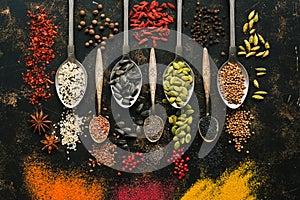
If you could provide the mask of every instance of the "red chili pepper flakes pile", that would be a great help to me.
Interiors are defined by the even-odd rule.
[[[46,65],[50,64],[55,57],[54,51],[53,47],[55,42],[54,41],[57,36],[58,32],[58,27],[53,23],[53,19],[57,19],[54,15],[51,19],[45,10],[37,6],[36,8],[37,14],[29,11],[27,13],[31,20],[28,24],[30,33],[29,38],[30,39],[29,46],[27,49],[28,53],[26,55],[26,66],[27,68],[26,73],[22,73],[23,79],[30,87],[30,92],[26,95],[28,98],[30,103],[35,105],[40,104],[39,100],[44,100],[49,98],[53,96],[50,90],[50,84],[54,84],[50,79],[50,75],[46,71]]]
[[[153,0],[150,4],[146,1],[143,1],[138,4],[135,4],[130,12],[129,16],[130,20],[130,27],[138,32],[134,33],[133,37],[138,41],[140,45],[152,40],[152,44],[154,48],[157,46],[157,41],[167,41],[170,34],[170,31],[168,27],[169,24],[174,23],[174,18],[167,13],[169,12],[162,12],[169,8],[176,11],[176,6],[171,3],[162,3],[161,5],[155,0]]]

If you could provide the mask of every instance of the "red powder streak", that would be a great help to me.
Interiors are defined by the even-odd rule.
[[[135,186],[129,185],[123,185],[118,188],[117,194],[115,199],[118,200],[165,200],[172,199],[172,195],[174,191],[174,186],[170,182],[169,184],[167,180],[163,185],[161,182],[154,181],[150,181],[146,180],[148,181],[137,182],[133,185]]]

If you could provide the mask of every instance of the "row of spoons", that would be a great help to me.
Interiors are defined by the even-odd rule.
[[[124,108],[129,108],[135,103],[140,93],[142,85],[142,75],[140,70],[136,63],[130,58],[129,54],[128,31],[128,6],[129,2],[128,0],[124,0],[124,26],[123,57],[114,67],[111,74],[110,79],[112,94],[119,105]],[[73,108],[77,106],[83,98],[87,85],[87,73],[81,63],[75,58],[74,53],[73,28],[73,18],[74,0],[69,0],[69,33],[68,54],[68,58],[58,69],[56,75],[56,88],[59,98],[64,105],[69,108]],[[194,75],[192,70],[188,63],[181,57],[182,53],[181,35],[182,21],[182,0],[177,0],[177,5],[178,9],[177,16],[177,33],[176,56],[164,72],[164,77],[166,74],[169,67],[175,63],[182,62],[187,69],[191,72],[192,80],[190,85],[188,88],[188,95],[181,104],[172,103],[169,96],[165,91],[165,95],[173,107],[178,108],[182,108],[187,104],[191,97],[194,89]],[[235,56],[235,42],[234,19],[234,0],[229,0],[230,4],[230,55],[228,61],[221,67],[219,71],[229,62],[237,65],[241,70],[245,78],[244,85],[245,85],[244,94],[240,103],[238,104],[229,104],[227,100],[224,97],[218,83],[218,90],[225,104],[229,107],[235,109],[239,107],[244,101],[248,91],[249,83],[249,78],[247,72],[241,63],[238,62]],[[70,90],[69,100],[74,94],[76,97],[76,101],[72,101],[66,102],[65,94],[61,92],[63,87],[67,87],[60,80],[70,65],[73,71],[75,65],[80,72],[79,74],[82,84],[76,92]],[[156,85],[156,77],[153,78],[154,73],[153,72],[154,68],[149,67],[149,80],[153,80],[150,85],[152,105],[154,105],[155,93],[155,89],[154,85]],[[148,120],[148,126],[154,120],[158,123],[163,123],[161,119],[156,115],[151,115]],[[157,141],[161,136],[157,137],[148,137],[149,141]],[[78,80],[78,77],[71,77],[73,76],[67,78],[70,79]],[[152,130],[148,128],[144,128],[145,131]],[[75,85],[77,81],[73,81]],[[97,92],[99,87],[97,84]],[[154,111],[154,106],[152,106],[153,111]],[[63,68],[65,71],[61,72]],[[98,115],[100,111],[98,108]]]

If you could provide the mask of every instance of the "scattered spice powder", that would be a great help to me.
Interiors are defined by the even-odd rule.
[[[265,180],[265,178],[261,176],[258,176],[257,167],[255,161],[247,160],[240,164],[238,168],[231,172],[228,170],[223,173],[222,176],[215,181],[209,178],[202,179],[197,181],[184,195],[181,200],[188,200],[195,199],[208,200],[212,199],[225,200],[239,200],[243,199],[252,200],[256,199],[256,192],[258,188]]]
[[[232,143],[232,141],[235,143],[235,147],[238,152],[241,152],[244,148],[243,143],[247,143],[247,139],[249,139],[254,133],[255,132],[251,132],[250,128],[251,122],[254,118],[250,111],[246,111],[241,109],[236,109],[238,110],[235,110],[231,113],[226,115],[226,120],[227,124],[226,127],[225,132],[233,136],[234,137],[231,142],[229,139],[229,143]],[[249,153],[248,149],[245,153]]]
[[[24,178],[26,186],[32,197],[32,199],[47,200],[49,199],[64,200],[70,199],[75,200],[81,200],[85,199],[92,200],[99,200],[104,199],[104,193],[106,189],[103,186],[103,179],[95,180],[91,180],[84,174],[78,172],[74,170],[70,172],[62,171],[63,170],[52,171],[50,166],[42,162],[36,161],[29,157],[24,163]]]
[[[28,24],[29,25],[30,37],[29,47],[27,49],[27,54],[25,59],[27,68],[26,73],[22,73],[24,81],[29,85],[30,91],[26,95],[28,98],[30,103],[36,105],[40,104],[38,100],[44,100],[49,98],[53,96],[50,90],[50,84],[54,84],[50,79],[50,75],[46,71],[46,66],[50,64],[55,57],[55,53],[53,47],[55,43],[54,41],[57,36],[58,32],[58,28],[52,20],[56,18],[54,15],[51,19],[46,11],[37,6],[36,9],[36,13],[29,11],[27,13],[31,20]]]
[[[116,200],[160,200],[173,199],[172,194],[173,194],[175,189],[174,184],[172,181],[166,180],[165,179],[163,183],[161,182],[146,179],[142,181],[138,180],[132,184],[126,184],[118,187],[116,191],[116,196],[111,199]]]
[[[90,151],[89,151],[91,155],[95,157],[96,161],[99,166],[103,164],[109,167],[111,167],[116,163],[115,158],[116,151],[114,150],[118,147],[116,145],[108,142],[106,142],[102,144],[97,144],[92,146],[92,150]]]

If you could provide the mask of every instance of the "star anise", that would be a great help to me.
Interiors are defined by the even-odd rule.
[[[31,119],[29,121],[32,125],[31,124],[30,128],[34,128],[34,132],[38,131],[39,134],[46,132],[46,130],[50,128],[49,125],[50,123],[51,125],[52,121],[47,119],[48,115],[44,115],[43,111],[41,110],[40,112],[36,111],[35,114],[35,115],[30,114]]]
[[[51,152],[54,148],[58,150],[58,145],[57,147],[56,143],[60,142],[60,138],[57,137],[53,134],[50,135],[46,134],[45,135],[46,140],[41,140],[40,142],[45,145],[42,149],[43,150],[47,149],[49,154],[51,153]]]

